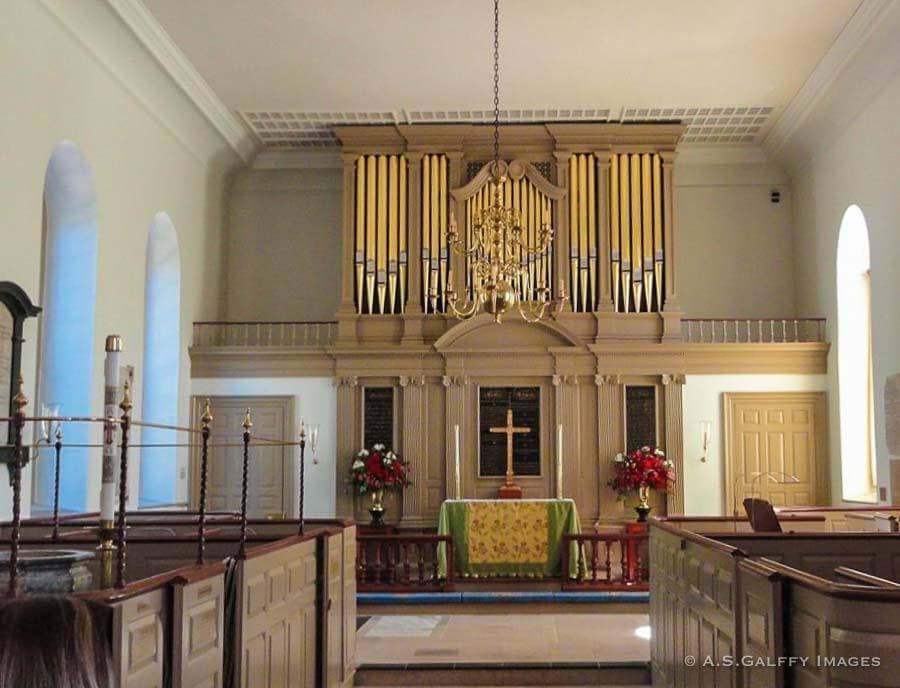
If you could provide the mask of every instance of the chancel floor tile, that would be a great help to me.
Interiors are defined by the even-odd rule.
[[[358,631],[357,659],[359,663],[371,665],[387,664],[476,663],[530,664],[543,663],[600,662],[649,662],[648,618],[646,614],[568,614],[518,614],[512,615],[458,614],[443,616],[373,616]]]

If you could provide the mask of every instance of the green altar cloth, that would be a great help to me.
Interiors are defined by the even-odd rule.
[[[441,506],[438,519],[438,534],[453,536],[454,575],[465,577],[557,577],[562,575],[562,538],[564,534],[577,534],[581,530],[574,500],[523,499],[519,500],[447,500]],[[446,553],[443,547],[438,547],[438,572],[440,577],[446,577]],[[577,567],[573,565],[580,558],[580,548],[573,542],[570,548],[572,578],[576,576]]]

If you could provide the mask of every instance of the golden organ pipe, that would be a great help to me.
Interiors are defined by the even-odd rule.
[[[448,261],[449,257],[447,245],[447,215],[449,209],[447,203],[447,159],[443,156],[439,156],[440,165],[439,184],[439,216],[440,220],[439,233],[440,284],[441,284],[439,297],[443,303],[447,289],[448,267]],[[442,302],[442,309],[446,307]]]
[[[368,302],[366,313],[375,313],[374,298],[375,292],[376,248],[376,156],[367,156],[366,165],[366,279]]]
[[[355,198],[356,212],[355,235],[355,265],[357,308],[357,313],[363,313],[364,309],[365,245],[365,167],[366,163],[364,156],[358,156],[356,163],[356,191]]]
[[[633,154],[629,156],[631,173],[630,186],[631,214],[631,224],[630,228],[632,248],[631,253],[631,262],[632,282],[635,312],[639,312],[641,308],[642,285],[641,252],[641,236],[640,171],[640,154]]]
[[[641,187],[643,244],[643,259],[641,267],[644,277],[646,309],[649,313],[651,309],[654,270],[653,259],[653,237],[652,214],[651,179],[651,156],[648,152],[641,155],[641,167],[642,183]]]
[[[442,294],[439,281],[439,212],[439,199],[435,189],[439,183],[439,171],[440,161],[438,155],[431,155],[431,184],[430,188],[431,198],[430,235],[431,233],[429,264],[431,275],[430,279],[432,288],[438,291],[438,301],[435,308],[439,308],[438,304]]]
[[[590,308],[589,291],[588,233],[587,180],[587,165],[586,156],[582,154],[578,156],[579,232],[579,240],[578,244],[579,250],[579,277],[581,306],[581,311],[587,312]]]
[[[399,211],[399,287],[400,297],[399,312],[405,312],[406,295],[407,267],[408,260],[407,249],[407,159],[401,155],[399,165],[399,197],[398,201]]]
[[[664,263],[663,240],[662,201],[661,160],[659,154],[653,154],[653,209],[655,276],[656,302],[658,310],[662,310],[663,302],[663,269]]]
[[[618,155],[612,154],[610,165],[610,187],[609,191],[610,207],[610,253],[612,268],[612,277],[611,281],[614,309],[618,310],[619,306],[620,262],[620,239],[619,234],[620,230],[619,205],[619,168]]]
[[[386,304],[387,270],[387,242],[388,238],[387,191],[388,176],[387,171],[387,157],[383,155],[378,155],[378,206],[377,229],[377,252],[376,256],[377,276],[377,288],[380,313],[384,315]]]
[[[596,179],[595,175],[596,165],[596,158],[589,154],[586,158],[588,169],[588,252],[590,272],[590,302],[592,309],[596,309],[598,285],[597,261],[598,257],[597,230],[596,219],[597,208],[596,199]]]
[[[627,154],[619,155],[620,163],[620,220],[621,232],[623,309],[625,313],[630,310],[631,292],[631,246],[630,235],[631,231],[630,222],[629,173],[629,158]]]
[[[570,286],[573,311],[579,312],[578,246],[578,221],[579,217],[577,193],[578,183],[578,160],[577,155],[573,155],[570,159],[570,251]]]
[[[421,253],[423,301],[425,313],[430,312],[431,308],[430,293],[431,288],[430,275],[430,242],[431,236],[430,217],[431,205],[430,201],[431,189],[431,155],[425,155],[422,159],[422,196],[421,223],[422,249]]]
[[[397,285],[399,261],[399,219],[398,215],[399,177],[398,156],[393,155],[389,157],[389,191],[387,201],[389,206],[388,219],[388,291],[389,297],[387,311],[394,314],[397,295]]]

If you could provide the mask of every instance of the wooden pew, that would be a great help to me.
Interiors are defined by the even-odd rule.
[[[314,652],[311,658],[288,649],[279,659],[269,655],[266,669],[241,670],[233,675],[246,679],[236,685],[248,688],[271,685],[266,677],[289,676],[288,685],[313,686],[320,677],[326,686],[352,685],[355,670],[356,604],[355,569],[355,524],[346,520],[307,521],[304,535],[297,535],[299,522],[261,521],[248,528],[247,558],[236,562],[226,582],[226,568],[238,552],[239,532],[230,516],[211,529],[206,546],[207,566],[195,567],[198,545],[195,524],[192,533],[128,539],[128,578],[133,581],[124,589],[83,593],[111,606],[114,616],[113,648],[123,688],[161,686],[163,666],[170,662],[173,686],[222,686],[226,671],[223,656],[226,641],[235,643],[231,648],[240,661],[257,662],[258,655],[253,654],[263,636],[269,642],[286,628],[287,618],[271,600],[263,602],[263,613],[248,614],[277,590],[297,591],[291,600],[302,607],[303,626],[297,626],[296,614],[287,626],[292,633],[313,631],[303,642]],[[93,551],[98,546],[95,534],[83,529],[55,542],[42,537],[22,539],[22,549],[66,548]],[[224,616],[227,596],[240,596],[242,617],[234,616],[230,626]],[[99,581],[99,564],[95,559],[89,567]],[[168,528],[181,529],[176,519],[170,519]],[[261,589],[260,580],[268,581]]]

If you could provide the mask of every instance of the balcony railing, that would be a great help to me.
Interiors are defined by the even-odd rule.
[[[337,329],[337,323],[333,321],[314,321],[292,322],[283,321],[261,322],[242,322],[209,321],[193,323],[193,347],[307,347],[327,346],[333,342]]]
[[[712,343],[716,344],[737,343],[825,343],[825,318],[712,319],[682,319],[682,335],[685,342],[692,343]]]

